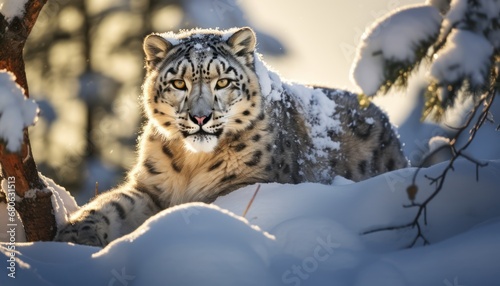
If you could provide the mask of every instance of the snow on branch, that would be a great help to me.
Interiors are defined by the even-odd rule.
[[[388,88],[399,79],[404,80],[409,76],[405,71],[421,60],[426,54],[428,48],[435,40],[439,34],[442,17],[437,9],[431,6],[411,6],[395,12],[379,20],[365,31],[357,51],[357,55],[351,70],[351,80],[367,95],[374,95],[386,84]]]
[[[434,54],[433,61],[430,72],[431,80],[435,82],[439,87],[439,101],[444,102],[448,101],[447,94],[450,86],[456,85],[461,86],[462,81],[467,80],[470,89],[477,90],[484,86],[487,82],[490,74],[491,60],[493,53],[493,47],[489,41],[482,35],[466,30],[454,29],[449,35],[445,45],[440,51]]]
[[[450,4],[451,0],[426,0],[425,4],[432,6],[436,8],[443,14],[445,14],[450,8]]]
[[[493,27],[491,26],[492,21],[498,21],[500,10],[500,3],[495,0],[455,0],[450,3],[449,10],[445,13],[442,32],[443,36],[447,35],[451,29],[455,28],[476,31],[474,32],[487,34]]]
[[[11,73],[5,70],[0,70],[0,138],[6,142],[7,151],[16,152],[20,150],[23,139],[23,129],[34,124],[36,122],[38,113],[38,105],[32,100],[27,99],[24,95],[23,89],[15,83],[15,76]]]
[[[422,62],[429,71],[426,76],[427,86],[425,107],[422,113],[424,118],[431,114],[435,119],[440,119],[449,107],[453,107],[458,98],[472,98],[475,103],[494,83],[490,80],[496,78],[493,74],[499,62],[498,54],[500,50],[500,1],[486,0],[427,0],[423,6],[412,6],[393,12],[379,20],[366,31],[358,48],[357,56],[351,69],[351,79],[360,89],[364,95],[372,96],[378,93],[387,93],[392,87],[405,87],[411,72],[417,70]]]
[[[4,15],[5,19],[10,23],[15,17],[21,18],[24,16],[25,10],[25,5],[27,1],[28,0],[0,0],[0,13]]]

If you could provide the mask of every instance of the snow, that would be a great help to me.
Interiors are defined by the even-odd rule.
[[[500,2],[497,0],[479,0],[478,2],[481,4],[480,9],[481,7],[481,12],[482,12],[487,15],[488,20],[492,20],[498,18],[498,16],[500,12]]]
[[[471,3],[466,0],[453,0],[450,4],[450,10],[446,13],[443,25],[443,35],[448,33],[452,28],[471,28],[467,22],[466,17],[470,21],[476,22],[473,28],[476,31],[481,32],[494,26],[490,21],[495,20],[500,12],[500,2],[493,0],[479,0],[474,3]]]
[[[322,90],[316,89],[298,84],[286,84],[284,89],[289,89],[291,94],[293,94],[295,98],[299,100],[300,106],[307,119],[306,123],[311,133],[312,142],[316,152],[314,154],[310,154],[311,159],[319,157],[326,157],[331,150],[337,150],[341,147],[339,142],[332,141],[327,131],[332,130],[336,132],[342,132],[338,117],[335,113],[337,105],[334,101],[330,100]]]
[[[37,104],[32,100],[25,98],[23,89],[16,84],[14,75],[12,73],[2,70],[0,74],[0,138],[6,141],[7,150],[11,152],[15,152],[20,150],[23,137],[23,129],[28,126],[32,125],[37,121],[38,108]]]
[[[443,146],[448,145],[449,147],[450,143],[450,139],[446,137],[440,136],[433,136],[429,141],[429,153],[431,153],[440,148]]]
[[[445,14],[443,24],[440,41],[446,38],[445,46],[434,55],[434,59],[430,74],[433,79],[438,83],[445,85],[460,82],[463,78],[467,78],[473,89],[484,84],[488,80],[490,64],[494,49],[500,46],[499,36],[500,32],[497,27],[498,17],[500,10],[500,1],[482,0],[472,3],[466,0],[451,0],[450,10]],[[442,100],[446,100],[447,94],[447,90],[443,89],[439,92]]]
[[[24,14],[25,10],[25,5],[27,1],[28,0],[0,0],[0,13],[4,15],[5,19],[10,23],[15,17],[22,18]]]
[[[453,0],[450,4],[450,8],[448,12],[446,14],[443,21],[443,27],[442,36],[447,35],[452,28],[458,25],[458,24],[464,17],[467,9],[467,5],[468,5],[467,1],[459,0]]]
[[[426,4],[432,6],[433,6],[438,9],[441,13],[445,13],[449,10],[450,6],[449,0],[426,0],[425,3]]]
[[[58,185],[51,179],[46,177],[39,173],[40,177],[47,186],[45,190],[52,192],[51,199],[57,226],[59,227],[66,224],[68,220],[69,214],[70,214],[78,210],[79,208],[73,196],[62,187]]]
[[[372,285],[370,281],[377,281],[376,285],[443,285],[447,286],[486,285],[498,285],[500,261],[499,257],[500,251],[498,244],[500,240],[500,221],[494,220],[478,226],[463,234],[459,235],[441,243],[418,249],[412,249],[383,255],[372,262],[358,278],[354,285]]]
[[[270,101],[279,101],[282,99],[281,95],[283,91],[283,84],[280,77],[278,73],[274,71],[269,67],[266,64],[261,58],[260,54],[256,54],[255,61],[255,69],[261,88],[263,97]]]
[[[488,35],[488,39],[490,42],[495,48],[495,49],[499,49],[500,47],[500,29],[492,29]]]
[[[203,49],[203,45],[199,43],[196,43],[194,46],[194,47],[196,50],[200,50]]]
[[[78,206],[74,198],[62,187],[58,185],[51,179],[46,177],[39,173],[39,177],[47,187],[41,190],[30,189],[25,193],[25,198],[36,198],[36,192],[51,192],[52,194],[51,199],[53,208],[53,212],[55,217],[57,226],[65,225],[67,223],[67,219],[70,214],[78,210]],[[14,219],[11,225],[4,223],[0,224],[0,242],[8,242],[10,238],[7,231],[13,226],[16,228],[15,232],[16,242],[25,242],[26,238],[22,222],[17,212],[13,209],[11,210],[15,212],[14,217],[6,212],[9,211],[5,203],[0,202],[0,219],[6,222],[8,218],[13,217]],[[11,190],[8,189],[8,180],[3,179],[1,183],[3,193],[7,193]],[[16,203],[22,199],[16,195]]]
[[[494,100],[491,108],[490,109],[490,113],[493,117],[495,119],[495,123],[493,123],[486,121],[483,126],[477,132],[474,140],[467,149],[468,154],[479,160],[487,160],[490,158],[500,158],[500,149],[498,144],[491,144],[491,142],[496,142],[499,138],[499,133],[496,129],[499,125],[498,121],[500,117],[500,100]],[[467,142],[470,134],[463,134],[457,141],[456,147],[461,149]],[[474,118],[472,122],[477,122],[479,115],[478,113]],[[455,125],[460,126],[465,123],[462,121]]]
[[[473,32],[465,30],[453,29],[448,37],[445,45],[438,53],[434,55],[434,60],[430,72],[431,77],[438,83],[447,84],[451,84],[456,82],[463,78],[464,76],[468,78],[471,85],[476,86],[484,84],[488,78],[491,59],[493,52],[493,48],[490,42],[483,36]]]
[[[367,117],[366,119],[365,117],[365,122],[368,124],[372,125],[376,122],[375,121],[372,117]]]
[[[358,47],[357,54],[351,69],[351,79],[361,90],[365,95],[374,95],[385,82],[385,67],[386,61],[401,62],[407,64],[413,63],[417,60],[416,55],[417,50],[421,47],[423,42],[428,42],[439,34],[442,17],[436,7],[423,5],[424,6],[411,6],[396,11],[380,19],[366,30]]]
[[[223,40],[227,41],[239,28],[233,28],[225,30],[222,30],[210,28],[204,29],[199,28],[195,28],[190,30],[181,30],[177,33],[172,31],[161,33],[156,34],[162,37],[167,40],[173,45],[179,45],[188,35],[192,38],[202,38],[206,36],[207,32],[214,33],[212,34],[220,35]],[[204,48],[200,42],[194,45],[196,50],[200,50]]]
[[[333,141],[328,133],[329,131],[342,132],[338,115],[336,114],[337,104],[321,89],[290,82],[282,81],[279,75],[264,63],[258,54],[255,56],[255,69],[262,91],[262,96],[266,101],[266,106],[271,106],[274,102],[279,101],[282,106],[289,108],[293,103],[299,112],[303,114],[306,119],[305,123],[311,133],[312,142],[314,147],[310,154],[305,155],[314,163],[318,157],[326,157],[333,150],[338,150],[340,147],[340,142]],[[325,170],[323,174],[319,174],[318,178],[323,181],[331,181],[332,170]],[[278,113],[286,111],[284,110],[273,110]],[[370,117],[366,120],[370,121]]]
[[[405,223],[414,217],[416,209],[402,207],[409,203],[406,190],[416,169],[405,169],[389,173],[358,183],[336,181],[334,185],[306,183],[297,185],[263,184],[245,218],[240,217],[253,194],[256,186],[248,186],[220,198],[211,205],[191,203],[174,207],[157,214],[132,233],[114,241],[104,249],[54,242],[16,243],[16,279],[0,275],[0,285],[259,285],[455,285],[496,285],[500,278],[500,248],[498,244],[500,240],[500,194],[497,190],[500,160],[490,161],[488,166],[479,170],[481,180],[475,181],[475,166],[468,161],[458,160],[453,171],[449,173],[443,189],[427,207],[428,224],[422,228],[431,245],[406,248],[416,233],[415,229],[382,232],[366,235],[360,233],[377,227]],[[422,170],[417,178],[418,192],[415,200],[422,203],[434,189],[424,176],[435,176],[443,170],[445,163]],[[6,244],[2,244],[1,261],[5,261],[10,254]]]

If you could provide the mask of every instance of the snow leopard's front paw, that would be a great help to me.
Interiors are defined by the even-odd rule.
[[[108,234],[106,231],[105,227],[101,222],[97,222],[93,220],[85,220],[81,221],[73,222],[61,228],[57,233],[53,241],[68,242],[93,246],[104,247],[109,243],[108,238]]]

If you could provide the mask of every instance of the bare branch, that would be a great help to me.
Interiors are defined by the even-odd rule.
[[[396,230],[410,228],[416,228],[417,232],[414,238],[408,247],[413,247],[420,239],[426,245],[430,243],[422,232],[422,219],[424,225],[427,225],[427,206],[439,193],[442,189],[448,172],[454,170],[454,163],[459,158],[463,158],[476,165],[476,180],[479,180],[479,168],[487,166],[487,162],[482,162],[467,154],[466,150],[470,145],[476,136],[477,132],[488,118],[489,111],[492,105],[497,92],[497,87],[494,83],[489,91],[477,102],[468,116],[465,124],[458,128],[454,128],[457,132],[448,145],[443,145],[429,153],[424,159],[413,175],[412,181],[412,185],[416,185],[416,177],[429,158],[445,148],[450,148],[452,152],[452,157],[442,172],[437,177],[423,176],[428,180],[430,185],[435,185],[435,189],[430,196],[421,203],[417,203],[413,202],[409,205],[404,205],[405,208],[417,207],[418,211],[410,223],[393,226],[377,228],[363,232],[362,234],[369,234],[384,231]],[[473,121],[477,112],[481,109],[481,105],[483,107],[477,119],[469,131],[470,135],[466,143],[460,147],[456,146],[460,136],[470,125]]]

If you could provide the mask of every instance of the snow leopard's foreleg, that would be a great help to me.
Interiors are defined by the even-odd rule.
[[[152,216],[162,209],[158,202],[153,201],[148,193],[129,186],[122,186],[122,187],[103,193],[74,213],[70,215],[68,223],[64,226],[60,227],[54,239],[56,241],[70,242],[95,246],[105,246],[111,241],[119,237],[132,231],[142,224],[146,219]]]

